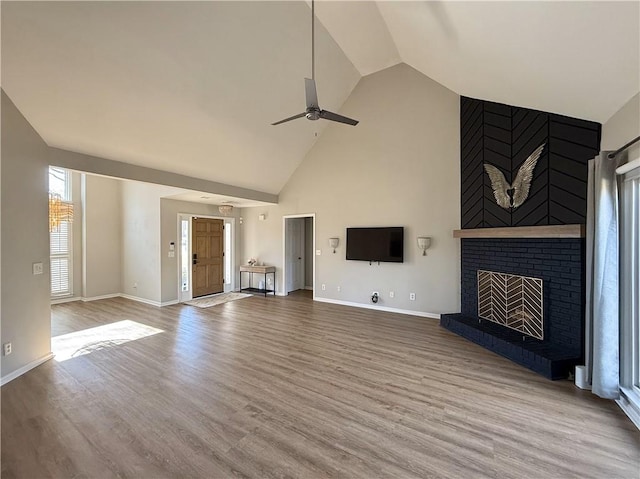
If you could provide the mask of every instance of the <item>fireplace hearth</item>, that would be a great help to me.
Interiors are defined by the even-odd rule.
[[[584,285],[583,259],[584,255],[584,238],[467,238],[461,240],[461,312],[457,314],[446,314],[441,316],[441,325],[447,329],[512,360],[551,379],[566,378],[572,367],[581,362],[583,349]],[[514,277],[531,278],[530,286],[539,285],[541,298],[539,306],[542,313],[538,321],[530,318],[517,318],[518,311],[523,312],[518,296],[519,280]],[[489,305],[481,287],[486,280],[484,272],[490,272],[497,275],[493,284],[499,300]],[[534,308],[523,313],[538,318]],[[512,303],[508,301],[509,284],[512,289]],[[523,334],[524,323],[533,334]],[[506,319],[499,319],[503,313]]]

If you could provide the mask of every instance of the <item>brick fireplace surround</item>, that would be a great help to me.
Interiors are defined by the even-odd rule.
[[[581,363],[584,338],[584,303],[585,291],[584,258],[584,238],[466,238],[461,240],[461,312],[456,314],[444,314],[441,318],[441,326],[467,339],[551,379],[565,379],[574,366]],[[544,295],[544,339],[540,340],[529,336],[523,337],[522,333],[478,317],[477,270],[484,270],[539,278],[543,279]]]

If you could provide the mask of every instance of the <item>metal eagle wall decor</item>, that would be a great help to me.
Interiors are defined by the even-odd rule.
[[[485,163],[484,167],[491,181],[492,187],[497,204],[505,209],[516,208],[523,204],[527,198],[529,193],[534,170],[546,143],[543,143],[525,160],[519,169],[513,184],[507,183],[506,179],[502,172],[495,166]]]

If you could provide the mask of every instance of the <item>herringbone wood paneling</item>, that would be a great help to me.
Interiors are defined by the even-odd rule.
[[[545,147],[536,165],[528,198],[521,206],[512,211],[512,226],[526,226],[547,224],[549,192],[548,183],[548,148]],[[537,147],[547,142],[548,132],[548,114],[526,109],[517,109],[523,110],[522,119],[512,130],[513,145],[512,168],[515,175],[524,162]]]
[[[600,125],[588,122],[580,122],[573,119],[556,115],[550,115],[549,132],[550,151],[552,152],[552,159],[550,163],[549,184],[550,191],[549,212],[549,224],[561,224],[584,223],[586,215],[587,169],[588,160],[598,154],[600,147]]]
[[[500,169],[510,184],[513,178],[511,166],[512,149],[511,144],[511,108],[500,104],[485,102],[484,141],[483,149],[484,155],[484,163],[488,163]],[[484,214],[483,227],[503,227],[511,225],[511,212],[501,207],[496,203],[491,183],[483,168],[484,187],[483,192]]]
[[[483,227],[483,189],[484,185],[483,164],[483,139],[484,109],[482,101],[470,99],[462,97],[461,106],[461,156],[462,160],[461,169],[461,188],[463,192],[461,205],[462,223],[471,227]]]
[[[585,223],[586,206],[587,161],[597,154],[600,147],[601,124],[533,110],[462,97],[461,102],[461,218],[462,228],[495,227]],[[520,207],[512,210],[504,209],[496,204],[490,181],[483,168],[484,163],[492,164],[502,172],[508,182],[512,182],[522,164],[536,148],[542,143],[546,144],[536,166],[528,198]]]

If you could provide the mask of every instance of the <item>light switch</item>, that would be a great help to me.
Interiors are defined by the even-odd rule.
[[[169,251],[168,253],[168,257],[170,258],[174,258],[175,256],[175,251]]]
[[[32,263],[32,271],[33,275],[39,275],[43,274],[43,264],[42,262]]]

